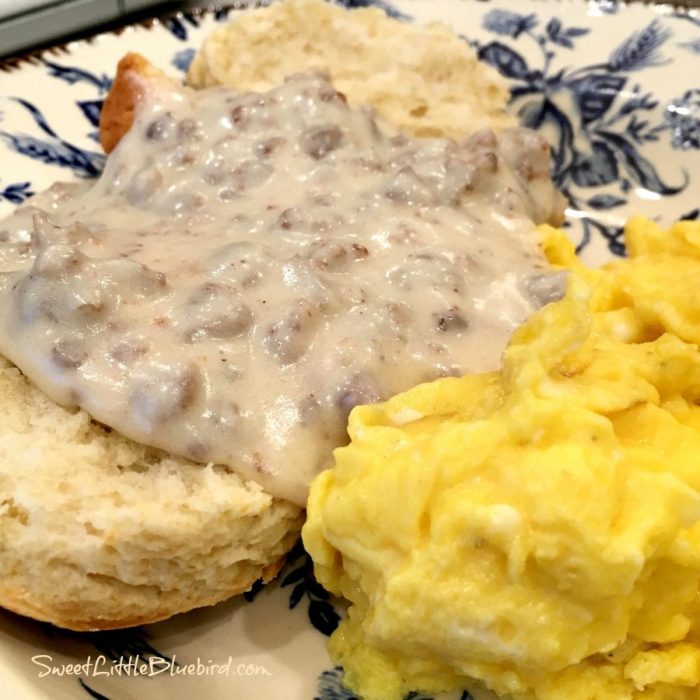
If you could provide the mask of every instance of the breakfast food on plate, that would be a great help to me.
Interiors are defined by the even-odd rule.
[[[75,630],[104,629],[147,623],[204,605],[211,605],[250,588],[256,578],[272,579],[298,535],[301,522],[300,508],[272,497],[251,481],[246,482],[226,467],[197,464],[133,442],[92,422],[86,412],[57,406],[5,360],[0,360],[0,393],[3,409],[0,420],[0,604],[7,609]]]
[[[323,0],[281,0],[267,8],[235,13],[231,21],[211,32],[194,58],[187,76],[188,82],[195,87],[227,85],[243,90],[266,91],[279,84],[291,73],[320,69],[328,72],[335,87],[346,96],[352,106],[372,105],[379,115],[405,133],[420,136],[445,136],[460,138],[483,128],[500,129],[515,125],[515,118],[504,110],[509,94],[506,82],[492,67],[478,61],[475,51],[446,25],[434,23],[427,26],[393,20],[378,8],[362,8],[349,11]]]
[[[265,93],[239,93],[223,87],[197,91],[177,85],[138,56],[125,57],[102,116],[102,141],[112,152],[97,182],[56,186],[32,199],[0,224],[0,350],[32,384],[8,367],[4,378],[25,403],[23,418],[14,422],[15,399],[8,399],[7,457],[0,460],[3,530],[0,542],[0,605],[75,629],[116,627],[151,620],[222,599],[249,586],[258,575],[270,575],[296,535],[311,478],[330,463],[332,449],[345,441],[346,415],[355,404],[381,399],[434,377],[493,368],[513,328],[544,303],[563,293],[563,277],[547,264],[533,224],[560,220],[563,201],[550,181],[547,142],[530,130],[482,131],[459,143],[445,139],[420,140],[384,133],[367,109],[352,109],[323,74],[298,75]],[[18,441],[36,443],[29,453],[11,453]],[[89,416],[126,437],[90,423]]]
[[[501,697],[522,700],[696,699],[700,690],[700,300],[700,222],[681,222],[666,232],[647,220],[633,219],[625,230],[630,257],[597,270],[584,270],[562,233],[546,229],[548,254],[554,262],[573,271],[565,298],[538,311],[513,335],[500,371],[427,383],[379,405],[358,407],[350,416],[351,444],[335,451],[335,466],[313,481],[303,537],[321,584],[352,601],[348,616],[331,638],[332,656],[346,668],[346,682],[366,700],[396,700],[410,689],[434,692],[468,686],[493,689]]]
[[[100,143],[106,153],[110,153],[132,126],[137,111],[141,101],[147,97],[148,92],[154,90],[154,86],[159,85],[165,90],[173,82],[168,76],[140,54],[128,53],[120,60],[115,78],[102,106],[99,122],[99,133]]]
[[[311,478],[329,462],[332,448],[342,442],[347,414],[353,405],[386,397],[428,378],[493,367],[513,328],[544,301],[562,291],[562,276],[549,270],[532,223],[559,217],[560,200],[548,177],[549,149],[544,139],[526,129],[479,133],[465,143],[384,136],[367,112],[352,110],[322,75],[301,75],[266,93],[235,93],[219,89],[191,91],[174,84],[148,84],[133,126],[114,150],[99,181],[86,191],[61,188],[34,200],[4,223],[6,273],[0,287],[0,349],[57,403],[84,407],[92,416],[133,439],[202,462],[226,463],[273,494],[303,506]]]

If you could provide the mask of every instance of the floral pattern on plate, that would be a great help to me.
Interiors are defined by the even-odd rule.
[[[643,213],[666,224],[680,217],[698,218],[696,193],[700,176],[700,78],[698,71],[700,13],[663,6],[622,5],[612,0],[542,0],[526,3],[521,0],[442,0],[337,0],[350,8],[374,5],[403,21],[443,20],[449,24],[511,83],[511,108],[526,125],[543,131],[554,147],[553,176],[570,200],[568,232],[590,263],[625,253],[621,237],[623,220],[632,213]],[[176,700],[190,696],[315,700],[351,700],[355,697],[342,686],[342,670],[332,665],[324,646],[344,611],[314,579],[310,559],[298,544],[277,581],[213,608],[197,611],[141,629],[85,634],[67,632],[0,612],[0,665],[6,697],[37,699],[146,697],[150,700]],[[105,162],[96,139],[99,113],[118,59],[128,50],[141,51],[166,70],[184,72],[204,36],[216,23],[235,17],[235,11],[219,10],[208,13],[184,14],[45,53],[33,59],[0,63],[0,217],[58,179],[96,178]],[[409,700],[428,700],[422,694],[412,693]],[[455,700],[469,700],[465,692]]]

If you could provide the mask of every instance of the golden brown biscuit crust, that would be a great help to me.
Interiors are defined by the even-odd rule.
[[[140,54],[131,52],[125,55],[118,63],[116,76],[103,104],[99,122],[100,142],[105,152],[110,153],[133,124],[134,116],[140,102],[149,90],[149,84],[158,83],[164,84],[172,82],[168,76],[158,69]]]
[[[0,605],[9,611],[63,628],[79,632],[112,630],[154,623],[197,608],[214,605],[251,589],[256,580],[260,578],[267,583],[275,578],[285,563],[286,555],[252,574],[238,580],[226,591],[219,591],[214,595],[206,591],[193,591],[184,597],[175,592],[155,592],[155,599],[150,602],[151,609],[141,606],[149,597],[144,590],[136,591],[141,609],[138,613],[129,602],[118,595],[114,596],[112,610],[105,609],[105,616],[91,618],[84,615],[85,602],[81,600],[75,600],[69,606],[64,601],[59,607],[53,606],[47,598],[35,598],[29,590],[14,587],[6,581],[0,583]],[[287,550],[296,538],[295,533],[284,546]],[[104,605],[106,599],[102,599],[99,605]],[[123,609],[119,602],[125,603]]]

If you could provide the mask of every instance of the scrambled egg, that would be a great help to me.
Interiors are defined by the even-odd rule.
[[[379,405],[355,408],[350,419],[351,445],[335,451],[336,465],[313,483],[303,538],[321,584],[352,602],[348,615],[330,641],[331,654],[346,668],[346,683],[367,700],[398,700],[409,690],[436,692],[467,687],[477,694],[485,688],[518,700],[683,700],[700,698],[700,222],[681,222],[667,232],[638,217],[625,230],[630,257],[597,270],[584,269],[561,232],[545,229],[549,257],[556,265],[572,270],[565,298],[540,310],[512,337],[500,372],[442,380],[420,386]]]

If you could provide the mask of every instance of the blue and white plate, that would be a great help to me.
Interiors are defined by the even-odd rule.
[[[527,125],[543,131],[554,147],[554,178],[569,199],[568,231],[588,261],[598,263],[625,252],[620,229],[628,216],[640,212],[667,225],[680,218],[699,218],[700,198],[700,13],[662,5],[620,4],[612,0],[493,0],[484,3],[473,0],[344,0],[349,7],[375,4],[403,21],[446,21],[511,82],[511,110]],[[191,697],[284,700],[350,700],[353,696],[342,687],[342,671],[333,667],[325,650],[326,636],[334,629],[341,611],[314,580],[307,556],[299,547],[276,582],[237,599],[143,628],[109,633],[73,634],[0,611],[0,696],[13,700],[94,698],[168,700]],[[167,71],[184,73],[197,46],[216,23],[235,17],[235,12],[214,11],[157,21],[50,50],[36,57],[0,64],[0,217],[55,181],[96,177],[105,162],[97,141],[97,118],[117,61],[128,50],[140,51]]]

